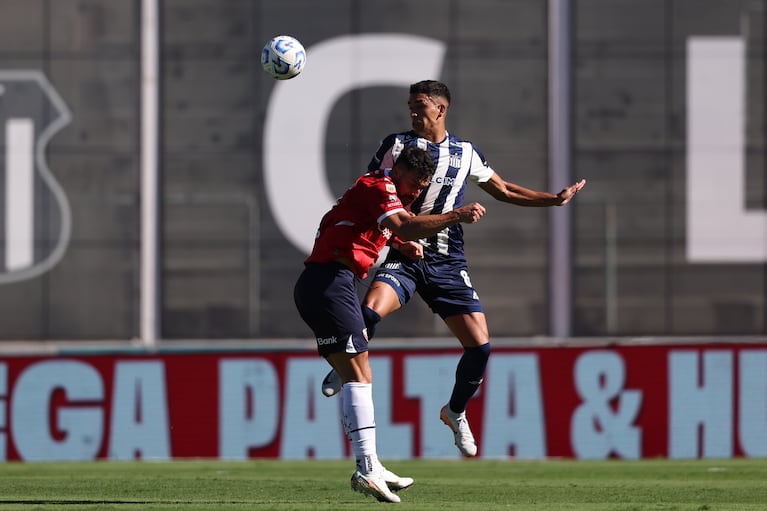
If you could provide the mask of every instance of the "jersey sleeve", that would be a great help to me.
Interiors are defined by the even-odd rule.
[[[489,165],[481,151],[477,147],[472,144],[472,151],[471,162],[469,172],[469,178],[476,183],[483,183],[488,181],[495,172]]]
[[[397,194],[395,185],[389,179],[378,179],[373,185],[368,188],[366,201],[369,206],[371,214],[376,217],[376,222],[379,224],[386,218],[401,211],[406,211]]]
[[[390,134],[382,140],[381,144],[368,165],[368,171],[373,171],[392,167],[393,165],[392,149],[396,141],[396,134]]]

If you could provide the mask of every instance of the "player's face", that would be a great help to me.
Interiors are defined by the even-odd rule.
[[[444,100],[438,97],[434,98],[424,93],[410,94],[408,105],[410,113],[412,127],[416,134],[425,138],[432,131],[444,121],[444,114],[446,110],[446,106]]]
[[[395,182],[397,189],[397,193],[403,205],[407,206],[411,204],[429,184],[429,179],[423,180],[419,179],[415,172],[408,169],[397,169],[400,171],[391,177]]]

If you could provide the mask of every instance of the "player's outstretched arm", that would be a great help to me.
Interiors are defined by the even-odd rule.
[[[485,209],[480,203],[472,203],[442,214],[414,216],[407,212],[403,211],[394,214],[381,221],[382,226],[390,229],[401,239],[407,241],[431,236],[441,231],[445,228],[458,223],[465,223],[469,224],[478,222],[485,213]]]
[[[561,202],[557,205],[561,206],[566,204],[584,187],[586,183],[586,179],[581,179],[581,180],[565,188],[556,195]]]
[[[494,174],[489,181],[478,184],[483,190],[492,196],[497,200],[521,206],[534,207],[540,207],[561,206],[566,204],[586,185],[586,180],[583,179],[565,188],[557,194],[532,190],[521,186],[514,183],[505,181],[497,174]]]

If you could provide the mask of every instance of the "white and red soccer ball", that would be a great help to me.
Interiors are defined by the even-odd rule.
[[[267,42],[262,51],[261,62],[263,69],[274,78],[280,80],[285,80],[290,79],[298,75],[304,68],[306,61],[306,52],[302,44],[296,38],[286,35],[279,35]]]

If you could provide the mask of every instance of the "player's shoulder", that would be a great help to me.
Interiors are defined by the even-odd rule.
[[[391,148],[395,146],[406,146],[412,143],[418,139],[418,136],[412,130],[404,132],[391,133],[384,137],[381,142],[381,148]]]
[[[396,187],[388,174],[388,169],[376,169],[363,174],[357,181],[358,185],[368,188],[377,188],[385,190],[391,190],[396,191]]]
[[[486,162],[486,159],[483,153],[475,143],[470,140],[461,138],[450,133],[449,132],[448,139],[450,144],[456,146],[462,146],[464,150],[468,150],[472,151],[477,154],[481,161]]]
[[[473,148],[476,148],[475,144],[471,140],[463,138],[452,133],[448,133],[447,138],[449,143],[451,144],[469,146]]]

